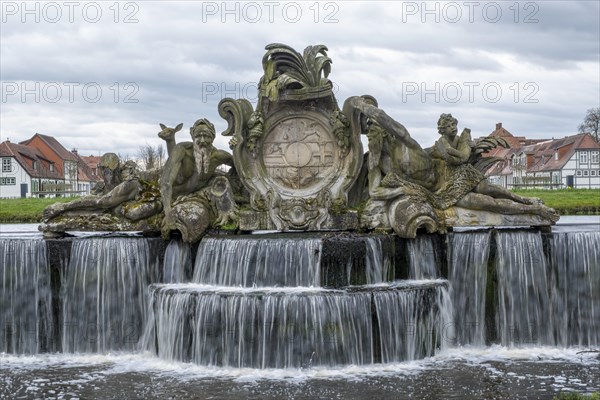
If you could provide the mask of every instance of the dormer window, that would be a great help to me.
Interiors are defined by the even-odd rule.
[[[555,154],[554,152],[554,158],[557,162],[559,158],[559,155],[557,151]]]

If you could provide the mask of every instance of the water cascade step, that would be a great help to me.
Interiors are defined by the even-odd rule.
[[[321,240],[316,238],[265,238],[256,235],[241,237],[206,237],[200,243],[197,254],[193,282],[223,286],[242,286],[246,287],[257,286],[320,286],[320,270]]]
[[[192,265],[191,248],[190,244],[186,243],[179,239],[172,239],[169,243],[165,251],[163,266],[163,274],[162,283],[179,283],[189,281],[192,271]]]
[[[440,258],[442,257],[439,253],[439,249],[436,245],[436,235],[423,234],[413,239],[407,240],[409,265],[409,279],[434,279],[440,277]]]
[[[549,254],[552,268],[550,273],[551,289],[551,304],[554,323],[553,344],[563,346],[575,345],[592,347],[600,345],[600,232],[565,232],[551,234]]]
[[[146,322],[147,300],[147,286],[158,281],[159,261],[152,257],[148,240],[144,238],[90,238],[73,241],[70,263],[63,276],[61,292],[62,318],[62,352],[102,353],[114,350],[135,350]]]
[[[560,346],[597,346],[600,342],[600,232],[557,232],[544,235],[535,231],[522,231],[518,232],[497,232],[496,266],[498,280],[496,321],[498,336],[502,344],[514,346],[541,345]]]
[[[460,345],[483,346],[494,342],[507,346],[577,346],[592,347],[600,345],[600,232],[591,230],[542,232],[530,229],[454,231],[446,236],[422,234],[415,239],[399,239],[393,235],[348,233],[206,236],[199,244],[197,250],[175,238],[167,245],[161,238],[121,237],[94,237],[51,240],[0,238],[0,353],[33,354],[45,352],[92,353],[150,350],[163,359],[211,366],[277,368],[400,362],[427,357],[448,346]]]
[[[56,350],[56,343],[53,332],[56,326],[52,319],[52,307],[51,276],[46,255],[46,243],[40,240],[30,239],[0,239],[0,353],[5,352],[19,354],[33,354]]]
[[[449,237],[448,255],[449,277],[455,314],[454,321],[456,327],[457,345],[484,345],[486,340],[486,328],[485,319],[486,295],[490,238],[490,232],[454,232]]]
[[[154,347],[158,357],[169,360],[189,361],[202,365],[259,368],[281,368],[326,365],[370,364],[377,360],[387,362],[417,359],[433,355],[442,345],[443,331],[452,317],[451,305],[445,280],[416,282],[412,286],[383,284],[376,286],[363,286],[340,290],[299,287],[281,288],[235,288],[193,284],[173,285],[152,285],[152,316],[156,325],[151,326],[145,341],[151,351]]]

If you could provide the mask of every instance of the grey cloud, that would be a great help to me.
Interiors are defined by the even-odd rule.
[[[14,139],[24,140],[37,131],[67,138],[72,145],[94,152],[119,150],[131,154],[144,142],[159,144],[156,134],[158,122],[174,125],[183,121],[186,130],[199,116],[211,119],[219,131],[225,130],[225,123],[217,114],[217,104],[223,96],[249,96],[242,88],[258,82],[262,72],[261,60],[265,45],[272,42],[285,42],[300,51],[307,45],[322,43],[329,47],[333,63],[331,78],[336,84],[339,104],[352,95],[372,93],[388,113],[396,117],[426,146],[436,139],[435,122],[440,113],[450,111],[479,135],[488,134],[501,119],[516,135],[538,133],[550,136],[571,134],[587,108],[596,105],[598,90],[598,2],[537,2],[539,24],[514,23],[508,9],[514,2],[499,2],[505,13],[499,22],[422,23],[414,18],[402,22],[401,3],[336,2],[338,23],[324,24],[322,8],[318,23],[312,21],[308,3],[302,5],[306,18],[294,25],[277,16],[275,23],[221,22],[219,15],[203,20],[202,2],[139,2],[138,24],[116,24],[107,19],[99,23],[20,24],[10,21],[2,27],[1,78],[3,82],[20,81],[98,83],[105,87],[132,82],[139,86],[138,103],[116,103],[107,95],[94,104],[81,100],[58,104],[23,102],[14,98],[2,105],[2,136],[7,130]],[[539,70],[535,80],[541,87],[538,104],[516,103],[505,97],[496,104],[479,100],[473,102],[422,101],[417,95],[403,102],[401,90],[404,82],[461,82],[464,75],[477,82],[497,81],[505,85],[523,80],[532,69]],[[504,53],[516,60],[516,69],[503,67],[495,57]],[[217,138],[217,146],[227,148],[228,138]],[[595,70],[581,65],[596,62]],[[216,94],[207,90],[218,85]]]

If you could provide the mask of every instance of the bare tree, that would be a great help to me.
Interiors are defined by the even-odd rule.
[[[132,159],[132,157],[127,153],[123,155],[124,154],[118,153],[117,152],[117,156],[122,164]]]
[[[148,170],[154,168],[157,160],[156,153],[154,147],[148,144],[140,145],[138,152],[138,157],[142,164],[142,168]]]
[[[587,133],[591,135],[600,143],[600,107],[592,108],[587,110],[583,123],[579,125],[578,130],[581,133]]]
[[[158,144],[156,148],[157,162],[157,166],[161,168],[163,167],[166,161],[165,154],[165,150],[162,144]]]
[[[159,168],[163,166],[166,161],[164,148],[161,143],[155,147],[149,144],[146,144],[139,147],[138,154],[138,159],[143,169],[148,170],[155,168]]]

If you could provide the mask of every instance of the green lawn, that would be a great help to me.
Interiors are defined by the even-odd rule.
[[[36,198],[14,199],[0,199],[0,223],[34,223],[41,222],[42,214],[43,209],[49,205],[58,202],[67,202],[75,199],[77,197],[70,197],[66,198]]]
[[[600,400],[600,392],[597,392],[589,394],[583,394],[571,392],[563,392],[553,398],[553,400]]]
[[[531,197],[537,197],[542,199],[546,205],[555,209],[562,215],[600,213],[600,189],[563,189],[559,190],[514,190],[514,192],[522,196]]]
[[[589,214],[600,213],[600,189],[584,190],[586,189],[565,189],[563,190],[514,190],[520,195],[530,197],[540,197],[550,207],[554,208],[562,215]],[[67,202],[76,198],[50,198],[0,199],[0,223],[36,223],[41,221],[42,212],[45,207],[56,202]]]

